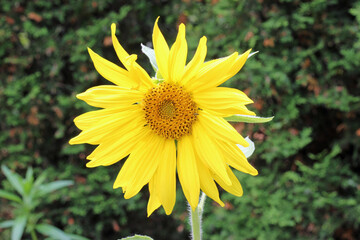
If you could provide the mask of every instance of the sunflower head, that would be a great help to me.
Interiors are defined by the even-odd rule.
[[[82,132],[70,140],[70,144],[90,143],[98,146],[88,157],[87,167],[107,166],[127,158],[114,183],[114,188],[122,187],[125,198],[132,198],[147,184],[151,195],[148,204],[148,215],[162,205],[167,214],[171,214],[176,198],[176,176],[177,174],[184,194],[193,209],[198,205],[200,189],[208,196],[223,206],[216,183],[229,192],[240,197],[243,193],[241,186],[230,167],[252,175],[257,175],[257,170],[249,164],[244,153],[249,144],[225,119],[229,117],[246,121],[253,119],[261,122],[252,111],[248,110],[246,105],[253,102],[242,91],[218,86],[233,76],[242,68],[250,54],[250,50],[240,55],[236,52],[226,57],[205,62],[207,37],[201,37],[196,51],[191,61],[187,63],[187,42],[185,36],[185,24],[180,24],[175,42],[170,49],[158,26],[158,18],[155,23],[153,33],[153,42],[154,50],[146,47],[144,52],[148,55],[158,78],[152,79],[144,69],[136,62],[137,56],[128,54],[120,44],[115,35],[115,24],[111,25],[112,40],[115,51],[125,68],[120,67],[101,57],[89,49],[89,53],[97,72],[115,85],[104,85],[91,88],[76,97],[100,109],[83,114],[75,118],[74,122]]]

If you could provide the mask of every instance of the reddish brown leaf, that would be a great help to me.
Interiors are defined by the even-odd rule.
[[[267,38],[269,39],[264,39],[263,43],[264,47],[274,47],[275,46],[274,42],[274,38]]]
[[[107,46],[111,46],[112,44],[112,40],[111,36],[106,36],[103,41],[103,45],[107,47]]]
[[[120,231],[120,227],[116,221],[114,219],[112,222],[113,229],[115,232],[119,232]]]
[[[356,130],[356,136],[360,137],[360,128]]]
[[[12,18],[7,16],[6,17],[5,19],[8,24],[13,25],[15,22],[16,21]]]
[[[39,23],[40,22],[42,21],[42,17],[38,14],[33,12],[31,12],[28,14],[28,18],[34,21]]]
[[[245,41],[249,41],[253,36],[254,38],[254,33],[252,32],[247,32],[247,33],[244,39]]]

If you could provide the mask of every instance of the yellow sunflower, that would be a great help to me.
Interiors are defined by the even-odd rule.
[[[137,56],[128,54],[120,44],[115,35],[116,27],[112,24],[111,29],[113,45],[117,55],[125,69],[118,66],[101,57],[90,49],[88,51],[96,69],[104,78],[115,84],[96,86],[76,96],[90,105],[102,109],[85,113],[73,119],[76,125],[83,132],[70,140],[70,144],[78,144],[87,143],[99,146],[88,156],[87,167],[108,166],[128,157],[124,163],[114,183],[113,188],[122,188],[126,199],[133,197],[148,183],[150,195],[147,211],[149,215],[162,205],[167,215],[172,212],[176,199],[176,172],[185,196],[194,211],[198,203],[200,190],[222,206],[216,183],[229,192],[240,197],[243,193],[242,187],[230,167],[252,175],[257,175],[257,170],[251,166],[237,144],[247,147],[249,143],[223,118],[237,114],[241,116],[255,116],[253,112],[248,110],[245,105],[254,102],[240,90],[218,86],[236,74],[242,67],[248,58],[250,50],[240,55],[236,52],[226,57],[204,62],[207,51],[206,37],[201,38],[192,60],[187,65],[187,42],[185,38],[185,24],[180,25],[175,43],[170,49],[158,26],[158,18],[155,23],[153,31],[153,43],[156,61],[157,78],[152,79],[144,69],[136,62]]]

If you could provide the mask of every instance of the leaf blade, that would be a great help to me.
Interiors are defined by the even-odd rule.
[[[71,240],[71,239],[65,232],[58,228],[54,226],[47,224],[37,224],[35,228],[38,232],[46,236],[50,236],[49,237],[61,240]]]
[[[23,233],[25,229],[27,220],[27,216],[25,215],[21,215],[14,220],[11,235],[11,240],[21,240]]]
[[[257,116],[245,115],[236,114],[228,117],[225,117],[224,119],[229,122],[238,122],[255,123],[263,123],[271,121],[274,117],[259,117]]]
[[[20,203],[22,202],[22,199],[18,196],[14,194],[0,189],[0,197],[13,201]]]
[[[40,195],[44,195],[52,192],[62,188],[65,187],[73,185],[73,181],[71,180],[59,180],[50,183],[39,186],[39,193]]]
[[[21,182],[22,179],[21,178],[18,174],[14,173],[11,172],[9,168],[8,168],[4,165],[2,165],[1,168],[6,177],[10,183],[15,189],[16,191],[22,195],[24,194],[23,184]]]

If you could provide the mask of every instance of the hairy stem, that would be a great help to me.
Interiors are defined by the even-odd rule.
[[[201,226],[202,222],[202,216],[205,202],[206,196],[203,192],[202,194],[199,203],[194,212],[189,204],[190,221],[191,225],[191,230],[192,240],[201,240],[202,238],[202,230]]]

